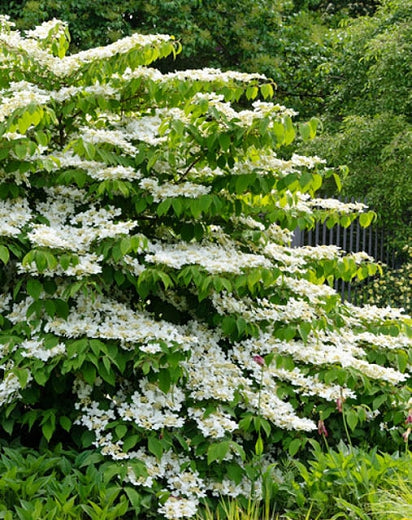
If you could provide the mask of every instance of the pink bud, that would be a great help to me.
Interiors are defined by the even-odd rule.
[[[406,424],[412,424],[412,411],[409,411],[408,415],[405,421]]]
[[[253,359],[258,365],[263,366],[264,366],[265,362],[263,357],[259,355],[255,355],[254,357],[253,355]]]
[[[320,419],[318,422],[318,431],[319,435],[323,435],[326,437],[328,436],[328,432],[325,426],[324,421]]]
[[[403,439],[405,443],[407,442],[410,434],[412,430],[410,427],[402,434]]]
[[[338,398],[336,402],[336,407],[339,413],[342,413],[343,409],[343,400],[340,398]]]

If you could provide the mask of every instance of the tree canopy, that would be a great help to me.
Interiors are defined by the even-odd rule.
[[[411,120],[410,67],[412,51],[411,27],[412,15],[412,1],[382,1],[374,16],[361,17],[332,32],[333,58],[322,69],[323,80],[328,85],[322,88],[329,93],[326,99],[323,117],[325,132],[308,150],[326,157],[332,165],[349,164],[349,174],[344,184],[343,194],[363,201],[365,197],[378,213],[380,225],[387,230],[388,241],[399,254],[411,239],[411,216],[412,186],[410,180],[412,171],[411,158],[412,143]]]

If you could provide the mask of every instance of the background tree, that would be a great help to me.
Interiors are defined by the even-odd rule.
[[[411,164],[412,139],[411,128],[410,64],[412,53],[412,4],[410,0],[402,1],[382,1],[374,16],[361,17],[332,32],[331,44],[335,57],[319,71],[328,85],[322,89],[329,92],[325,99],[325,112],[323,116],[325,132],[309,148],[328,158],[331,164],[350,164],[349,174],[344,183],[343,194],[361,200],[366,197],[368,201],[377,211],[380,223],[387,231],[389,245],[400,254],[411,238],[412,169]]]

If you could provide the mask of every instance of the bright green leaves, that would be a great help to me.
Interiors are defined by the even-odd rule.
[[[151,292],[155,292],[159,283],[162,286],[166,289],[173,287],[174,283],[170,276],[162,270],[154,268],[146,268],[140,275],[137,282],[137,289],[139,294],[142,298],[146,298]]]
[[[246,456],[245,452],[241,445],[231,440],[226,440],[216,443],[210,444],[207,454],[207,461],[208,465],[209,465],[216,461],[221,462],[228,454],[233,453],[239,456],[243,460],[245,460]]]
[[[9,250],[6,246],[2,245],[0,245],[0,260],[4,263],[2,264],[7,264],[10,258],[10,255]]]
[[[44,249],[35,249],[28,252],[25,256],[22,261],[23,266],[28,266],[33,263],[34,263],[37,269],[40,273],[44,272],[47,268],[53,270],[58,264],[58,260],[54,254],[48,250]]]
[[[67,357],[63,362],[61,370],[63,374],[74,372],[78,373],[88,384],[93,385],[95,384],[97,376],[101,377],[106,383],[113,387],[116,383],[117,378],[124,374],[127,368],[128,364],[133,358],[133,353],[120,349],[115,343],[105,342],[95,339],[83,338],[67,342]]]
[[[38,300],[40,296],[43,291],[43,285],[36,279],[29,279],[27,282],[27,292],[34,300]]]
[[[302,138],[305,141],[312,139],[316,136],[316,132],[318,127],[321,123],[319,119],[317,118],[311,118],[308,122],[299,124],[299,131]]]
[[[252,85],[246,88],[246,97],[248,100],[252,100],[256,98],[259,92],[258,86]]]
[[[9,118],[7,128],[8,132],[13,132],[17,131],[24,136],[30,127],[37,127],[42,121],[46,113],[44,108],[40,105],[33,103],[29,103],[24,109],[22,108],[17,109],[13,114],[13,116]]]
[[[369,211],[360,214],[359,219],[360,225],[363,227],[369,227],[372,222],[376,221],[377,216],[375,212],[371,211]]]
[[[265,100],[269,98],[272,98],[274,94],[274,88],[273,84],[269,83],[265,83],[260,86],[260,90],[262,95]]]
[[[224,198],[223,200],[217,195],[210,194],[197,197],[198,198],[187,198],[181,197],[171,198],[167,198],[160,202],[157,207],[156,212],[159,217],[161,217],[169,214],[173,214],[177,217],[182,218],[182,217],[198,219],[201,217],[218,215],[224,208]]]

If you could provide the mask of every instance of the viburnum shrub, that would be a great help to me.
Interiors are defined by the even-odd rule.
[[[346,254],[333,246],[291,248],[293,229],[313,227],[317,221],[347,226],[357,217],[364,226],[374,218],[364,205],[314,198],[324,176],[338,176],[318,158],[298,156],[289,151],[297,134],[291,119],[295,112],[268,101],[274,86],[264,76],[206,69],[162,74],[150,65],[156,60],[179,51],[179,44],[167,35],[144,36],[137,34],[107,46],[65,56],[69,38],[65,24],[54,20],[22,35],[5,16],[0,18],[0,183],[1,248],[0,422],[3,436],[17,437],[31,448],[56,443],[80,450],[92,447],[118,462],[119,479],[140,498],[158,500],[158,513],[170,519],[194,515],[200,500],[227,495],[259,497],[266,470],[285,449],[294,456],[318,432],[335,440],[342,406],[356,439],[366,432],[368,440],[390,431],[399,446],[405,429],[411,361],[407,321],[399,310],[342,303],[331,286],[335,278],[360,279],[376,273],[378,266],[364,253]],[[298,126],[300,139],[314,136],[316,120]]]

